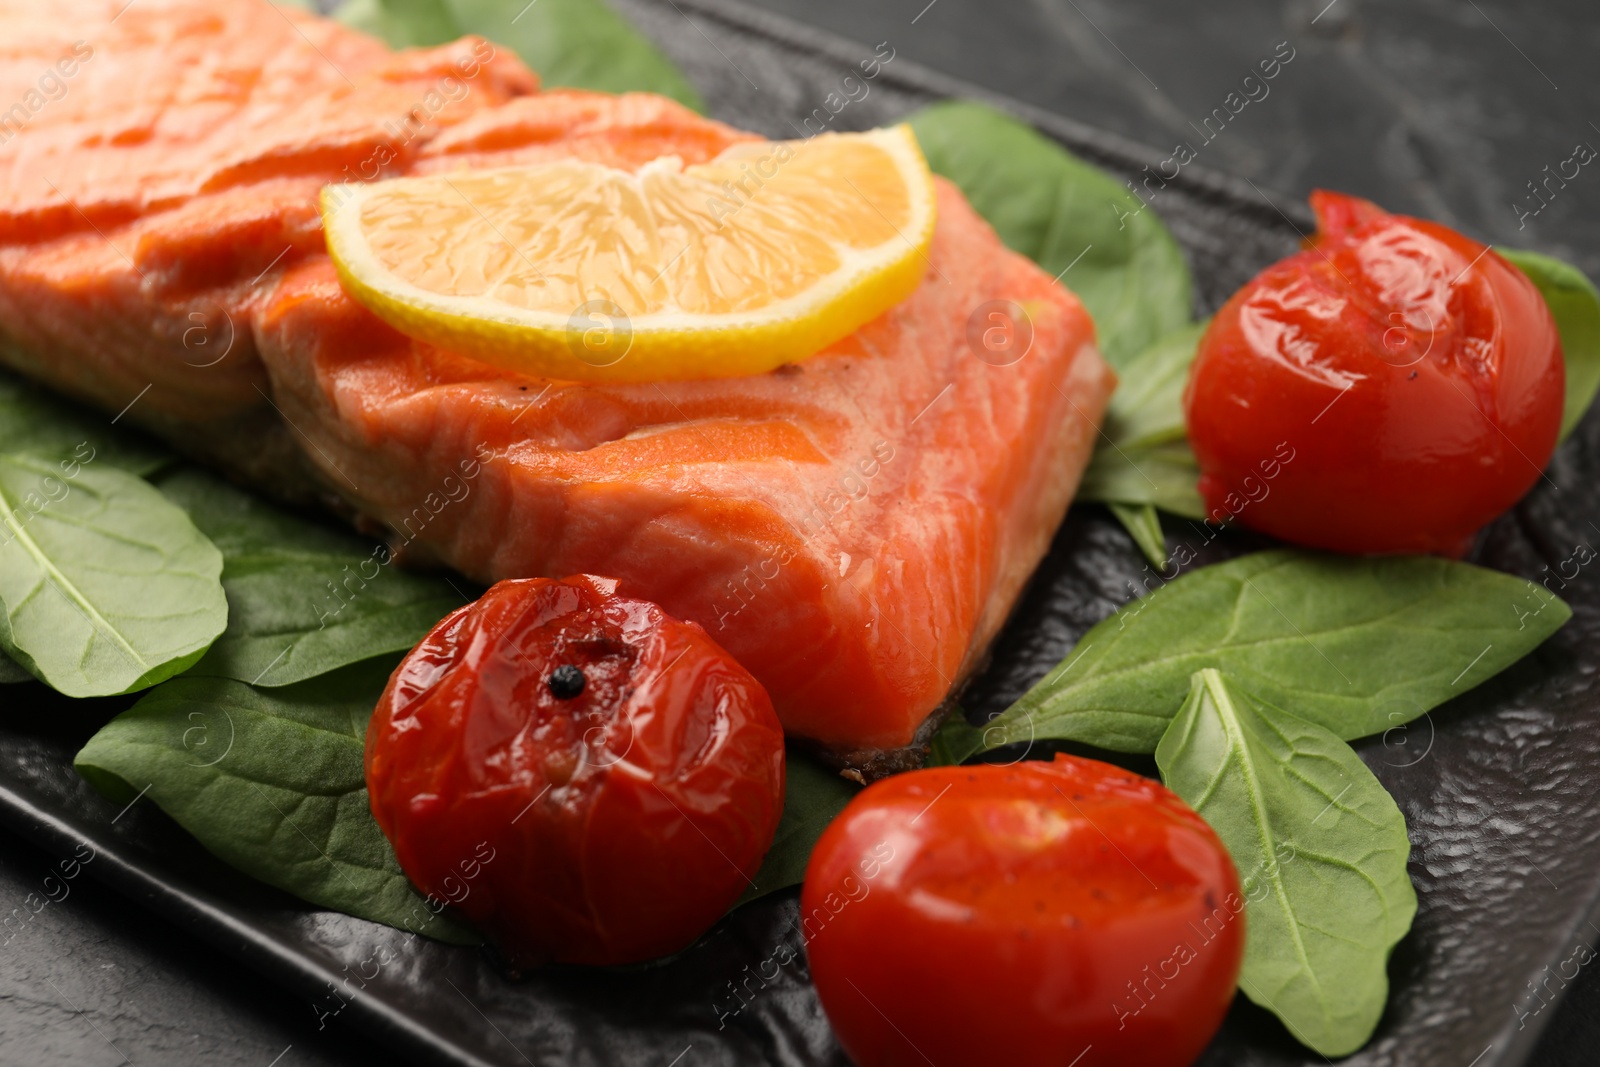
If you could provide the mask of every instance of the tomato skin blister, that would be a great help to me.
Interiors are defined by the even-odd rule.
[[[744,891],[770,844],[782,809],[785,768],[782,731],[765,690],[695,624],[675,620],[653,604],[618,595],[612,580],[581,576],[503,581],[441,622],[396,669],[367,732],[366,766],[372,809],[409,878],[423,891],[450,903],[491,939],[511,965],[635,963],[680,951],[708,929]]]
[[[1439,224],[1392,214],[1358,198],[1318,190],[1311,199],[1321,225],[1306,249],[1266,269],[1232,297],[1216,316],[1200,343],[1184,397],[1188,431],[1201,471],[1199,487],[1212,521],[1231,520],[1298,544],[1344,552],[1465,554],[1478,530],[1510,507],[1538,481],[1557,441],[1564,399],[1564,362],[1555,321],[1533,282],[1491,249]]]

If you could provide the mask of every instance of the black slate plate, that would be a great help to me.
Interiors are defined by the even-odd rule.
[[[123,702],[71,702],[31,685],[0,689],[0,820],[60,857],[95,850],[86,870],[302,994],[327,1025],[361,1027],[408,1059],[441,1064],[843,1064],[798,957],[776,967],[799,944],[793,891],[745,907],[672,962],[630,971],[552,971],[509,984],[479,952],[424,941],[343,915],[313,910],[222,867],[146,801],[118,810],[88,789],[70,769],[70,756]],[[1524,1063],[1573,969],[1576,949],[1600,940],[1600,791],[1588,769],[1600,765],[1600,703],[1590,693],[1600,658],[1600,588],[1586,569],[1566,581],[1552,577],[1579,545],[1600,542],[1600,496],[1588,488],[1600,472],[1600,419],[1590,417],[1558,454],[1545,481],[1483,537],[1475,561],[1549,583],[1572,603],[1575,618],[1538,653],[1495,680],[1409,726],[1357,746],[1405,811],[1413,835],[1412,875],[1422,898],[1414,930],[1394,955],[1391,1005],[1372,1044],[1346,1063],[1488,1067]],[[870,51],[721,0],[617,0],[618,5],[686,67],[718,117],[773,136],[787,136]],[[1057,662],[1082,632],[1123,602],[1144,564],[1118,526],[1099,508],[1074,508],[999,645],[993,665],[968,696],[974,714],[996,711]],[[1261,266],[1291,250],[1309,223],[1299,206],[1273,202],[1248,184],[1188,167],[1155,205],[1185,248],[1199,284],[1201,312],[1209,311]],[[896,60],[832,124],[841,130],[877,126],[943,95],[973,96],[1005,105],[1085,157],[1128,177],[1160,155],[1083,126],[1002,100]],[[1204,1064],[1293,1065],[1323,1062],[1293,1042],[1274,1019],[1240,999]],[[1213,560],[1260,546],[1230,536],[1202,549]],[[1169,535],[1199,549],[1205,532],[1180,524]]]

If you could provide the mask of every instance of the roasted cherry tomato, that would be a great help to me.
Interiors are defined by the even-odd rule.
[[[695,624],[676,620],[651,603],[619,596],[611,579],[578,577],[503,581],[444,620],[400,663],[379,703],[367,735],[366,770],[372,809],[407,875],[422,890],[452,904],[496,943],[513,967],[543,963],[620,964],[650,959],[683,949],[713,924],[748,886],[772,840],[782,808],[785,766],[781,728],[764,688]]]
[[[1243,950],[1245,921],[1237,874],[1223,845],[1201,818],[1158,783],[1097,761],[1058,756],[1055,761],[924,770],[882,780],[863,791],[825,831],[812,854],[802,894],[801,921],[813,980],[840,1042],[861,1067],[948,1065],[1182,1067],[1197,1058],[1219,1026],[1231,1002]]]
[[[1556,442],[1564,400],[1564,361],[1554,320],[1542,297],[1526,276],[1483,245],[1435,223],[1389,214],[1365,200],[1319,190],[1311,197],[1320,228],[1305,250],[1265,270],[1226,302],[1201,340],[1184,396],[1189,436],[1201,468],[1200,490],[1213,521],[1230,519],[1299,544],[1353,553],[1465,553],[1478,529],[1514,504],[1539,478]]]

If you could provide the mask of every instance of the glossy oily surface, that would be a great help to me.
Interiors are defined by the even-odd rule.
[[[870,786],[826,829],[812,856],[801,898],[801,919],[812,977],[840,1043],[861,1067],[917,1063],[928,1049],[950,1064],[1187,1066],[1204,1049],[1229,1009],[1244,945],[1244,899],[1226,849],[1202,819],[1159,783],[1098,761],[1058,755],[1054,761],[938,768],[896,776]]]
[[[101,852],[86,873],[125,894],[121,908],[153,907],[239,961],[292,989],[306,1026],[271,1045],[231,1043],[241,1067],[262,1067],[294,1042],[278,1067],[287,1067],[335,1032],[392,1062],[480,1067],[602,1063],[660,1067],[686,1051],[678,1065],[847,1067],[802,964],[797,893],[775,894],[739,908],[687,951],[652,967],[606,970],[543,968],[512,984],[485,955],[302,905],[224,869],[144,800],[124,813],[71,772],[71,756],[115,709],[80,707],[35,686],[18,692],[1,728],[0,819],[64,859],[86,838]],[[1579,940],[1592,945],[1590,904],[1600,897],[1600,805],[1590,769],[1600,761],[1600,707],[1594,699],[1594,649],[1600,646],[1600,581],[1592,566],[1551,586],[1575,607],[1575,619],[1527,661],[1410,726],[1356,746],[1405,813],[1416,843],[1410,867],[1420,895],[1416,925],[1391,962],[1391,1003],[1374,1040],[1340,1067],[1508,1067],[1522,1063],[1588,1065],[1596,1034],[1552,995],[1592,982],[1592,964],[1570,984],[1557,977]],[[1409,152],[1342,152],[1339,138],[1380,140],[1394,79],[1406,74],[1419,122],[1459,114],[1440,63],[1505,107],[1509,82],[1484,73],[1522,62],[1494,30],[1395,6],[1353,8],[1339,3],[1311,31],[1337,26],[1348,9],[1370,26],[1365,40],[1316,40],[1304,27],[1323,5],[1301,9],[1297,59],[1264,106],[1253,105],[1153,206],[1181,240],[1208,315],[1313,227],[1279,191],[1290,180],[1252,172],[1263,193],[1216,173],[1253,150],[1266,167],[1332,155],[1368,172],[1383,164],[1409,176]],[[718,117],[773,138],[796,135],[786,122],[807,114],[886,36],[902,51],[836,123],[860,128],[894,122],[933,99],[979,92],[914,65],[943,33],[951,51],[1047,95],[1085,85],[1054,105],[1102,128],[1137,129],[1094,94],[1122,83],[1164,102],[1069,6],[1048,16],[1073,34],[1072,43],[1040,31],[1043,8],[986,8],[978,18],[943,0],[907,32],[907,14],[855,4],[852,17],[882,19],[841,41],[728,0],[611,0],[683,62]],[[996,713],[1062,660],[1086,630],[1126,601],[1147,565],[1119,525],[1100,507],[1074,508],[963,703],[971,715]],[[77,1035],[88,1057],[114,1058],[90,1020],[136,1062],[215,1063],[222,1055],[185,1059],[125,998],[155,973],[81,967],[99,936],[66,966],[89,986],[53,977],[71,1004],[25,966],[29,945],[19,936],[6,959],[17,962],[16,1023],[2,1047],[30,1063]],[[1487,533],[1472,560],[1536,580],[1573,573],[1572,550],[1599,520],[1600,419],[1588,418],[1561,448],[1544,482]],[[1274,42],[1286,9],[1234,6],[1220,19],[1130,6],[1117,25],[1087,11],[1169,94],[1186,63],[1212,63],[1217,83],[1188,88],[1191,115],[1213,106],[1212,91],[1255,58],[1250,41]],[[1324,1067],[1267,1013],[1238,998],[1203,1067]],[[1130,180],[1161,153],[1018,104],[1025,117],[1073,150]],[[1487,9],[1563,86],[1556,94],[1529,68],[1522,72],[1529,145],[1565,140],[1558,104],[1578,100],[1537,36],[1527,40]],[[1484,150],[1475,136],[1434,177],[1476,204],[1486,184],[1506,193],[1483,210],[1507,213],[1504,241],[1519,243],[1506,203],[1523,186],[1525,151],[1497,176],[1470,165]],[[314,1007],[336,1006],[328,992],[380,950],[397,958],[319,1032]],[[1241,529],[1216,537],[1178,523],[1168,533],[1210,562],[1263,544]],[[1565,230],[1530,228],[1520,241],[1549,251]],[[1105,63],[1061,64],[1074,42]],[[1580,186],[1535,221],[1585,203]],[[65,925],[74,914],[75,899],[40,916]],[[829,2],[796,14],[819,22],[842,5]],[[1017,38],[1053,46],[1030,63]],[[1215,26],[1211,49],[1195,49],[1197,26]],[[1564,1026],[1563,1055],[1538,1035]],[[1170,37],[1135,34],[1141,16]],[[1000,71],[988,57],[999,47],[1014,61]],[[216,1033],[199,1014],[184,1032]],[[933,425],[950,395],[916,424]],[[961,296],[951,309],[964,317],[974,301]],[[1549,979],[1541,1001],[1527,984]],[[996,380],[1029,368],[1031,355]],[[727,632],[743,628],[759,600]]]
[[[1478,530],[1517,501],[1539,479],[1557,439],[1564,396],[1563,360],[1554,321],[1534,285],[1486,246],[1435,223],[1387,214],[1366,200],[1320,191],[1311,196],[1320,226],[1308,248],[1264,270],[1224,305],[1201,340],[1184,397],[1189,436],[1201,468],[1200,490],[1210,514],[1304,545],[1346,552],[1465,554]]]
[[[368,728],[366,765],[373,812],[415,885],[454,906],[486,933],[512,965],[634,963],[676,952],[702,934],[744,890],[771,841],[783,801],[784,757],[781,730],[764,690],[696,626],[670,618],[652,604],[616,595],[616,583],[602,578],[504,581],[442,621],[397,668]]]

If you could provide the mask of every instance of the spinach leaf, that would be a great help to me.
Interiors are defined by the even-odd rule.
[[[180,677],[157,688],[98,732],[74,758],[78,773],[115,802],[126,802],[145,789],[147,796],[219,858],[247,874],[316,905],[461,944],[477,940],[445,914],[437,915],[410,885],[370,811],[362,766],[366,727],[392,662],[362,664],[297,686],[264,691],[230,679]]]
[[[138,475],[149,475],[171,462],[171,454],[134,431],[122,431],[103,416],[60,398],[10,372],[0,371],[0,453],[25,452],[58,460],[69,459],[122,469]]]
[[[1188,689],[1190,674],[1207,666],[1222,669],[1253,692],[1349,740],[1397,726],[1494,675],[1535,648],[1571,616],[1568,606],[1542,587],[1516,577],[1462,563],[1427,557],[1344,557],[1277,549],[1194,570],[1157,587],[1089,630],[1064,662],[990,724],[984,735],[989,747],[1035,737],[1069,739],[1117,751],[1152,752]],[[1189,564],[1180,548],[1174,564]]]
[[[985,737],[986,727],[974,727],[968,722],[964,712],[959,708],[955,708],[933,736],[925,766],[933,767],[958,765],[987,748]]]
[[[0,653],[0,684],[10,684],[33,681],[35,680],[29,672],[8,656]]]
[[[1154,750],[1165,784],[1202,815],[1226,845],[1241,876],[1247,927],[1240,986],[1250,999],[1277,1014],[1299,1041],[1327,1057],[1345,1056],[1364,1045],[1377,1025],[1387,998],[1386,964],[1393,947],[1409,930],[1418,902],[1406,869],[1410,846],[1404,818],[1393,799],[1347,744],[1324,728],[1259,700],[1226,675],[1209,668],[1193,675],[1188,698]]]
[[[92,465],[93,457],[63,459],[19,453],[0,457],[0,647],[28,671],[68,696],[83,697],[125,693],[148,687],[182,671],[197,661],[226,626],[227,605],[219,579],[222,556],[182,512],[145,481],[120,469]]]
[[[1557,324],[1565,359],[1566,395],[1560,433],[1561,441],[1568,436],[1589,408],[1600,385],[1600,293],[1580,270],[1557,259],[1527,251],[1500,249],[1499,253],[1531,279],[1544,297]]]
[[[785,803],[774,840],[752,884],[740,898],[735,906],[802,882],[811,853],[820,835],[860,789],[809,755],[792,748],[787,753]]]
[[[1151,504],[1131,505],[1109,502],[1107,507],[1129,532],[1138,547],[1148,561],[1158,568],[1165,568],[1167,561],[1164,535],[1156,508]]]
[[[446,43],[459,37],[465,33],[450,11],[447,0],[347,0],[333,10],[333,17],[349,26],[378,37],[394,48],[425,47]]]
[[[1103,500],[1151,563],[1162,569],[1166,563],[1165,541],[1156,504],[1190,518],[1202,517],[1203,507],[1195,487],[1199,468],[1185,442],[1186,428],[1181,397],[1199,340],[1209,324],[1209,320],[1180,328],[1160,339],[1129,362],[1111,399],[1086,494],[1081,486],[1077,498]]]
[[[196,468],[185,467],[156,480],[161,492],[185,511],[223,554],[222,584],[229,604],[229,626],[190,674],[227,677],[263,686],[289,685],[365,659],[410,649],[443,617],[464,601],[443,575],[412,573],[394,565],[388,547],[288,515]]]
[[[955,183],[1008,246],[1032,259],[1080,297],[1096,323],[1100,348],[1114,367],[1121,368],[1153,342],[1189,322],[1193,305],[1192,280],[1178,245],[1153,212],[1115,178],[1075,157],[1030,127],[988,106],[951,100],[924,108],[909,119],[932,169]]]
[[[697,92],[678,68],[630,24],[599,0],[541,0],[526,4],[519,0],[347,0],[334,15],[347,24],[380,37],[395,47],[438,45],[471,33],[513,49],[548,87],[572,87],[610,92],[649,91],[672,98],[700,112],[704,106]]]
[[[1182,395],[1198,344],[1209,324],[1208,319],[1187,325],[1164,336],[1133,358],[1119,374],[1121,381],[1109,404],[1104,430],[1109,441],[1123,448],[1144,448],[1168,445],[1186,438],[1186,424],[1182,407]]]
[[[1128,505],[1152,505],[1182,517],[1205,519],[1205,505],[1198,492],[1198,464],[1185,440],[1158,445],[1125,447],[1105,444],[1095,452],[1083,476],[1075,500]]]

